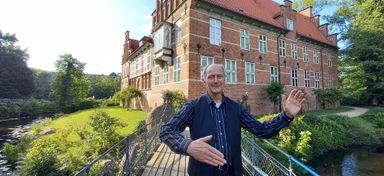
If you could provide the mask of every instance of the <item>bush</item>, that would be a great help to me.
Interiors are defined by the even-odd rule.
[[[181,108],[187,101],[187,100],[183,92],[179,90],[172,91],[170,90],[164,90],[162,93],[162,97],[164,101],[164,103],[172,103],[173,106],[175,110],[175,112],[178,112]]]
[[[97,102],[95,99],[91,98],[84,98],[86,99],[82,99],[79,104],[76,108],[76,110],[81,110],[95,108],[99,106],[98,100]]]
[[[97,101],[100,107],[104,107],[117,106],[119,105],[119,101],[112,99],[101,99],[97,100]]]
[[[65,168],[61,168],[61,164],[58,158],[59,155],[63,150],[59,145],[60,142],[59,139],[51,137],[47,137],[43,139],[41,138],[36,140],[32,142],[32,148],[28,152],[25,157],[24,161],[20,169],[20,175],[27,175],[25,176],[34,175],[46,175],[50,176],[57,175],[55,176],[66,175],[70,174]]]
[[[304,161],[309,161],[329,151],[355,145],[381,145],[380,136],[384,136],[384,132],[377,135],[378,130],[369,122],[359,117],[352,118],[334,115],[322,116],[310,114],[306,114],[305,116],[297,116],[290,126],[281,130],[278,136],[276,136],[270,139],[271,142],[280,147],[285,151],[299,158]],[[261,121],[265,121],[271,119],[278,114],[276,114],[265,116],[259,119]],[[267,145],[263,146],[271,153],[276,154],[277,152]],[[277,158],[283,158],[283,156],[276,155]],[[377,117],[383,114],[377,113]],[[245,133],[246,135],[250,135],[249,133]]]
[[[20,138],[18,144],[14,145],[6,143],[5,145],[4,143],[4,151],[5,157],[9,163],[14,163],[18,161],[20,156],[22,156],[26,151],[29,145],[32,140],[32,137],[25,135]]]

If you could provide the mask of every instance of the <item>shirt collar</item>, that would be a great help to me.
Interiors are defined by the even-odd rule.
[[[214,100],[213,99],[208,93],[207,91],[204,96],[206,99],[208,104],[215,104]],[[222,103],[224,104],[226,101],[226,96],[225,98],[224,93],[222,93]]]

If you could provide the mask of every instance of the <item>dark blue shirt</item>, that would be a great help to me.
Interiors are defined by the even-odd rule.
[[[195,104],[191,101],[186,104],[178,113],[174,115],[168,123],[161,128],[160,139],[171,148],[174,152],[181,154],[186,154],[187,149],[192,140],[185,138],[180,133],[184,131],[187,126],[191,125],[194,115],[194,108]],[[217,108],[212,98],[207,93],[200,98],[206,99],[207,103],[206,105],[210,107],[208,112],[204,112],[201,114],[207,114],[207,118],[213,117],[216,124],[213,128],[217,129],[214,135],[214,147],[218,150],[223,153],[227,162],[231,165],[231,153],[228,141],[227,140],[228,137],[225,128],[225,124],[227,117],[225,109],[227,105],[231,100],[223,95],[222,104]],[[249,131],[253,134],[261,138],[269,138],[273,136],[290,123],[294,119],[289,117],[282,112],[272,120],[262,123],[258,121],[245,109],[241,107],[240,120],[241,127]]]

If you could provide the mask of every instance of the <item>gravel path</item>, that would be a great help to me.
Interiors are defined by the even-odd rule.
[[[361,115],[367,112],[370,109],[365,108],[357,107],[348,106],[351,108],[353,108],[353,110],[345,112],[339,113],[337,113],[337,115],[341,115],[351,117],[356,117]]]

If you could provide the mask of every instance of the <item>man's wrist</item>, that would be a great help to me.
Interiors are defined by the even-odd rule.
[[[283,111],[284,115],[289,118],[291,119],[295,116],[291,114],[287,111]]]

